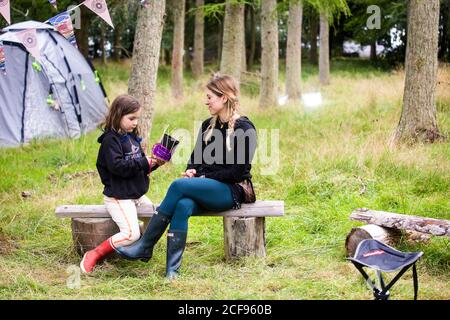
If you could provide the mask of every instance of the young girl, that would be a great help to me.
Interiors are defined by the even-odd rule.
[[[119,228],[120,232],[107,239],[97,247],[85,253],[80,265],[82,272],[87,273],[92,272],[97,262],[118,247],[129,245],[138,240],[140,236],[140,232],[136,207],[144,203],[152,203],[145,195],[149,188],[149,173],[158,168],[163,162],[145,155],[140,143],[138,124],[142,111],[140,104],[136,99],[128,95],[121,95],[113,101],[103,126],[104,132],[97,140],[101,144],[98,155],[96,165],[102,182],[104,186],[104,202],[108,212]]]
[[[246,117],[238,114],[239,100],[239,92],[237,83],[232,77],[224,75],[216,75],[206,85],[206,104],[211,117],[204,121],[194,150],[182,178],[174,181],[170,186],[165,197],[152,218],[142,238],[131,246],[122,247],[115,250],[126,258],[132,260],[139,259],[147,261],[151,258],[154,246],[161,237],[168,225],[166,260],[166,277],[170,279],[177,277],[186,243],[189,216],[201,210],[224,211],[233,208],[238,209],[241,203],[255,202],[254,188],[246,187],[251,185],[251,163],[256,147],[256,129],[252,122]]]

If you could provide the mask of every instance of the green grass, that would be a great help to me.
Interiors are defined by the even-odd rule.
[[[65,282],[71,276],[67,269],[81,260],[73,248],[69,219],[56,219],[54,208],[62,204],[102,203],[102,186],[95,170],[98,130],[76,140],[54,140],[36,141],[20,148],[2,149],[0,159],[0,299],[335,299],[371,299],[371,293],[354,267],[345,260],[344,240],[351,228],[361,224],[348,219],[353,209],[361,207],[449,220],[450,165],[447,142],[389,149],[388,140],[399,120],[404,72],[384,70],[371,66],[368,61],[333,60],[331,86],[319,88],[316,67],[307,64],[303,66],[303,92],[322,90],[325,106],[310,112],[297,105],[287,105],[258,111],[258,80],[250,78],[242,87],[242,111],[252,119],[258,129],[279,129],[279,168],[275,175],[263,175],[269,163],[257,162],[252,170],[258,199],[280,199],[285,201],[286,215],[282,218],[266,218],[267,258],[248,258],[230,263],[224,261],[222,219],[193,217],[190,221],[188,243],[183,262],[180,279],[172,283],[164,281],[165,259],[165,239],[157,244],[154,258],[148,263],[115,260],[107,261],[91,276],[82,276],[80,289],[69,289]],[[208,115],[202,90],[208,75],[197,81],[186,75],[185,98],[181,103],[170,98],[170,68],[165,66],[160,69],[156,106],[151,141],[156,141],[166,125],[188,130],[193,138],[194,121],[204,120]],[[405,239],[398,244],[399,249],[407,251],[423,251],[424,255],[418,264],[420,283],[419,299],[450,299],[450,240],[444,237],[434,237],[427,243],[413,243]],[[130,63],[98,65],[109,99],[126,92]],[[155,202],[161,201],[170,183],[184,168],[183,164],[169,164],[153,174],[148,196]],[[438,87],[438,120],[441,131],[448,134],[450,101],[449,93],[442,87]],[[413,295],[411,273],[407,272],[391,291],[392,299],[411,299]],[[180,148],[181,163],[185,161],[190,151]],[[440,77],[449,79],[450,69],[440,69]],[[21,197],[23,191],[31,192],[31,197]],[[194,141],[184,140],[185,146]],[[284,79],[283,69],[279,79]]]

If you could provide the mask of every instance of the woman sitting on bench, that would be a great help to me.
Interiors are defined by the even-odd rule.
[[[199,210],[223,211],[231,209],[239,209],[241,203],[254,202],[255,196],[251,181],[251,163],[256,147],[256,130],[253,124],[247,117],[239,115],[239,92],[236,81],[232,77],[215,75],[208,83],[206,87],[206,104],[212,117],[204,121],[198,136],[195,148],[182,178],[176,180],[171,184],[163,201],[157,209],[141,239],[132,245],[115,249],[127,259],[148,261],[151,257],[154,247],[170,223],[167,239],[166,277],[173,280],[178,274],[186,242],[189,217]]]

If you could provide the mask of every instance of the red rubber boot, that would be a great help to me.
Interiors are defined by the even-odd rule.
[[[111,238],[109,238],[103,242],[98,246],[92,250],[89,251],[85,253],[82,260],[80,264],[80,267],[83,273],[91,273],[93,270],[97,262],[102,258],[114,251],[114,249],[111,243]]]

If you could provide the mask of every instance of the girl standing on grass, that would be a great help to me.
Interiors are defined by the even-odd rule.
[[[189,216],[201,210],[224,211],[233,208],[238,209],[243,202],[255,202],[255,197],[251,181],[251,161],[256,148],[256,131],[254,125],[247,117],[238,114],[239,99],[239,93],[236,81],[231,76],[223,76],[214,76],[208,83],[206,93],[206,104],[212,117],[205,120],[199,133],[196,145],[182,178],[174,181],[170,186],[164,199],[153,216],[142,238],[131,246],[118,248],[116,251],[131,260],[139,259],[147,261],[151,258],[154,246],[161,237],[170,223],[167,235],[166,277],[170,279],[177,277],[186,243]]]
[[[138,100],[129,95],[120,95],[113,101],[103,126],[104,132],[97,140],[101,144],[98,155],[96,165],[102,182],[104,186],[104,202],[108,212],[121,231],[107,239],[94,249],[86,252],[80,264],[83,274],[92,272],[97,262],[117,248],[131,244],[139,239],[140,233],[136,206],[143,204],[153,204],[145,195],[149,188],[149,173],[163,164],[161,160],[146,156],[140,144],[141,139],[139,135],[138,122],[141,116],[142,110]]]

